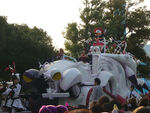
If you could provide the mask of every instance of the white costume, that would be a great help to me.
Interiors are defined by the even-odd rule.
[[[127,97],[128,99],[135,98],[138,96],[137,93],[133,90],[134,91],[130,91],[127,93]]]
[[[5,92],[3,92],[3,95],[7,96],[4,106],[10,108],[23,109],[24,108],[22,104],[20,98],[19,100],[19,95],[21,90],[21,86],[18,82],[17,84],[13,85],[8,88],[7,88]],[[20,81],[20,78],[19,79]]]

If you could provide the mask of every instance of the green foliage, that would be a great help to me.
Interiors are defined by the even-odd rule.
[[[123,0],[112,0],[108,2],[106,7],[107,9],[106,13],[105,14],[105,20],[103,21],[106,21],[105,25],[106,23],[107,34],[107,38],[112,38],[116,40],[120,40],[124,38],[126,36],[124,35],[126,24],[126,18],[125,5],[125,1]]]
[[[150,11],[145,8],[147,7],[136,7],[138,3],[135,3],[130,0],[110,0],[106,2],[102,0],[84,0],[83,5],[84,3],[84,8],[82,9],[80,13],[80,17],[82,22],[78,25],[76,25],[76,29],[78,28],[78,36],[77,40],[76,37],[72,37],[68,34],[66,34],[70,32],[75,34],[73,35],[76,36],[76,32],[75,31],[69,23],[67,29],[66,27],[66,32],[64,36],[66,40],[65,47],[66,45],[66,50],[68,50],[73,56],[77,56],[76,53],[75,49],[77,44],[79,47],[80,45],[81,49],[77,50],[79,54],[82,50],[82,48],[86,48],[86,40],[90,39],[92,37],[89,37],[88,32],[93,32],[94,28],[99,27],[100,27],[107,30],[105,37],[107,39],[114,38],[112,39],[121,40],[126,40],[128,45],[128,51],[134,55],[139,59],[145,62],[148,62],[146,55],[146,54],[143,49],[143,47],[150,38],[149,39],[150,33],[150,19],[149,21],[150,15]],[[73,43],[74,40],[78,41],[77,42]],[[141,0],[138,4],[142,2]],[[70,37],[75,39],[70,39]]]
[[[40,61],[43,63],[47,60],[51,60],[54,56],[56,53],[52,44],[52,40],[51,37],[48,36],[46,32],[39,28],[35,27],[32,29],[30,28],[26,25],[8,24],[6,18],[7,17],[0,17],[0,46],[1,44],[0,51],[0,73],[1,77],[0,78],[7,79],[7,80],[10,78],[4,70],[4,69],[14,61],[16,62],[16,71],[22,74],[25,70],[32,68],[38,68],[38,61]]]
[[[67,40],[65,42],[65,46],[68,51],[72,53],[71,55],[77,58],[78,58],[79,54],[79,52],[82,47],[80,44],[79,32],[78,27],[76,23],[70,23],[72,24],[68,24],[67,31],[67,32],[63,34],[64,36]]]
[[[137,67],[137,69],[139,73],[139,75],[137,76],[142,77],[149,78],[149,70],[148,66],[144,66],[140,65]]]

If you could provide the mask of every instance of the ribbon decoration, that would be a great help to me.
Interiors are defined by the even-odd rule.
[[[12,63],[13,64],[13,68],[11,65],[7,65],[9,66],[5,68],[5,71],[10,71],[13,76],[16,72],[16,68],[14,60]]]

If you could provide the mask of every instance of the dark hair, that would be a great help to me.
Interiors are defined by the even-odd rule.
[[[46,105],[48,106],[44,105],[40,108],[39,113],[57,113],[57,107],[53,105]]]
[[[121,103],[119,102],[115,99],[114,99],[110,101],[112,111],[115,103],[116,104],[119,110],[120,108],[121,110]]]
[[[65,113],[63,112],[68,111],[68,108],[66,106],[62,105],[57,105],[57,112],[60,113]]]
[[[99,78],[95,78],[94,80],[96,84],[100,85],[101,81]]]
[[[90,111],[91,109],[91,108],[97,104],[97,101],[92,101],[89,106]]]
[[[90,110],[86,109],[76,109],[74,110],[64,112],[66,113],[91,113]]]
[[[128,106],[129,110],[133,111],[136,107],[137,109],[137,103],[135,98],[131,98],[130,100],[129,98],[129,102],[130,106],[129,107]]]
[[[91,108],[92,113],[101,113],[102,112],[102,108],[97,104],[95,105]]]
[[[122,109],[126,111],[128,111],[128,105],[126,104],[122,104],[121,106],[121,110]]]
[[[103,113],[104,112],[108,112],[112,111],[111,104],[109,103],[104,103],[102,106]]]
[[[140,101],[139,104],[139,106],[146,106],[144,107],[148,106],[148,102],[149,104],[148,99],[147,97],[143,97]]]
[[[133,88],[134,90],[134,85],[130,85],[132,86],[129,88]]]
[[[106,103],[109,103],[110,101],[108,97],[106,96],[102,96],[98,99],[98,103],[100,107],[101,106]]]
[[[14,75],[10,78],[13,80],[14,80],[18,79],[16,75]]]

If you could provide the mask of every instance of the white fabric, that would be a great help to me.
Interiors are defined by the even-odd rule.
[[[9,88],[4,92],[3,91],[2,95],[7,96],[10,92],[11,91],[13,90]]]
[[[133,98],[138,96],[136,92],[136,91],[135,92],[133,89],[132,94],[130,90],[127,94],[127,97],[128,99]],[[130,96],[131,93],[131,98]]]
[[[104,94],[102,88],[101,89],[100,85],[97,85],[93,87],[93,90],[90,97],[90,103],[92,101],[96,101]]]
[[[99,77],[101,81],[101,85],[102,87],[107,85],[108,81],[113,77],[112,73],[111,73],[107,71],[101,71],[99,75],[101,75]]]
[[[12,107],[11,113],[16,113],[16,110],[13,108]]]
[[[130,66],[125,65],[125,70],[127,77],[129,77],[133,75],[135,75],[134,71],[129,67]]]
[[[118,113],[118,111],[117,110],[113,110],[112,113]]]
[[[16,87],[12,89],[10,88],[9,88],[2,94],[4,95],[8,95],[13,89],[14,93],[14,94],[12,98],[6,99],[6,106],[9,107],[14,107],[19,109],[23,109],[24,108],[22,104],[20,98],[19,100],[19,96],[21,89],[21,85],[19,84],[14,85],[16,86]],[[13,98],[14,98],[14,99],[13,100]],[[18,99],[15,99],[16,98]]]
[[[15,75],[20,82],[20,75],[21,74],[17,73]]]

